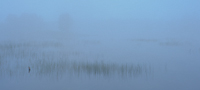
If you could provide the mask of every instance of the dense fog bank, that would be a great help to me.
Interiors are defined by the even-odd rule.
[[[82,1],[72,0],[1,0],[0,7],[0,90],[49,90],[124,90],[200,90],[200,73],[199,69],[200,57],[200,5],[198,0],[130,0],[86,0]]]

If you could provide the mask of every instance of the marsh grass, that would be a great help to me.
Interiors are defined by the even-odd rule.
[[[38,43],[40,44],[32,43],[8,43],[4,44],[0,44],[0,68],[1,70],[0,75],[8,76],[12,77],[13,76],[23,76],[28,74],[28,73],[33,75],[40,76],[60,76],[68,74],[78,75],[99,76],[109,77],[112,76],[124,76],[122,77],[135,76],[142,75],[143,73],[147,73],[147,70],[149,70],[146,66],[138,64],[139,65],[129,64],[121,64],[98,62],[90,62],[70,61],[68,57],[69,56],[73,54],[73,55],[77,55],[77,52],[71,52],[71,54],[70,54],[66,52],[62,51],[63,46],[61,44],[57,43]],[[28,71],[28,67],[32,68],[30,69],[32,70]]]

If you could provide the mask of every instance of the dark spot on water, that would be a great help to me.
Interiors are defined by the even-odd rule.
[[[30,74],[30,70],[31,70],[29,66],[28,69]]]

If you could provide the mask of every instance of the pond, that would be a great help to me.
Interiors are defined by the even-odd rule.
[[[150,39],[145,38],[115,39],[106,39],[91,38],[91,36],[80,36],[80,38],[74,38],[71,40],[67,39],[51,40],[41,40],[19,41],[1,41],[0,46],[0,90],[200,90],[200,77],[200,48],[198,42],[189,42],[182,40],[169,40],[154,38]]]

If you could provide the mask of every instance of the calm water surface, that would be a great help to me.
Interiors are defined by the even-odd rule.
[[[167,39],[159,39],[155,38],[151,39],[144,38],[112,39],[103,40],[99,38],[92,39],[91,36],[84,36],[72,40],[66,39],[60,39],[59,37],[55,40],[45,40],[15,41],[1,41],[0,46],[0,90],[200,90],[200,76],[200,47],[198,42],[181,40],[175,39],[171,40]]]

